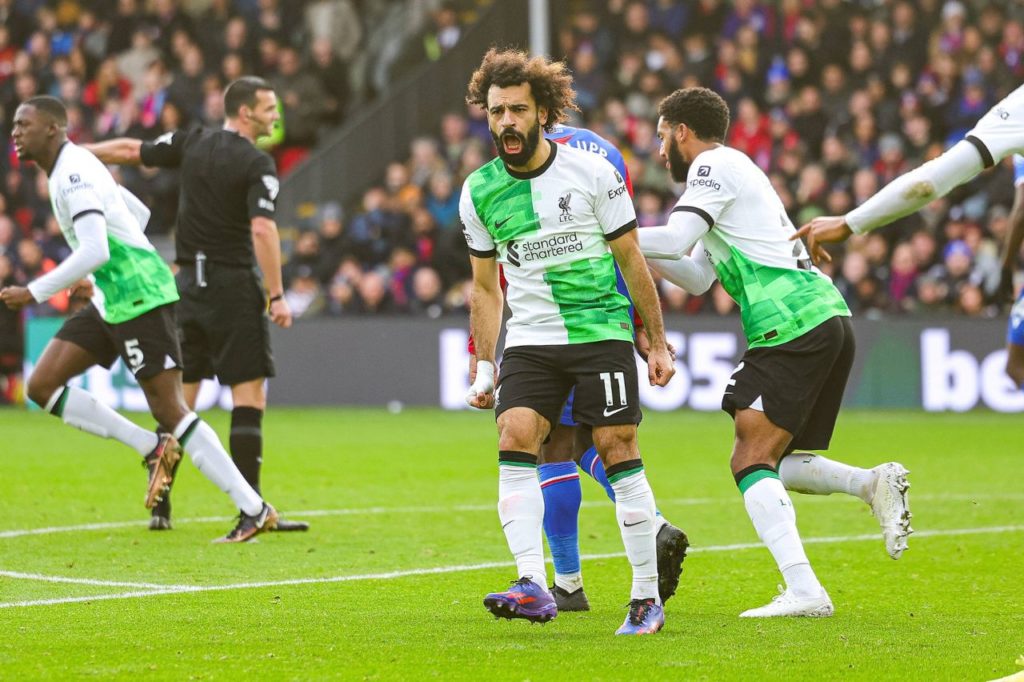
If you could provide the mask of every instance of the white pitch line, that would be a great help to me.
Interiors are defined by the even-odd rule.
[[[290,517],[320,517],[361,515],[422,514],[464,512],[492,512],[496,510],[496,503],[473,505],[381,507],[348,508],[297,511],[287,510]],[[64,526],[58,526],[0,531],[0,539],[71,532],[97,531],[144,527],[148,525],[148,519],[131,521],[101,522]],[[967,501],[971,502],[1001,500],[1024,500],[1024,493],[982,493],[978,494],[960,493],[942,494],[912,494],[912,501]],[[658,503],[668,506],[698,506],[711,504],[736,503],[737,497],[723,497],[675,498],[660,499]],[[856,498],[849,496],[830,496],[800,495],[800,503],[819,503],[828,500],[831,505],[836,501],[857,502]],[[224,523],[232,521],[237,517],[219,516],[174,519],[175,524],[208,523]],[[611,502],[606,499],[581,502],[584,508],[609,507]]]
[[[25,580],[32,580],[57,583],[78,584],[82,585],[116,587],[124,587],[161,590],[171,588],[186,588],[190,586],[180,585],[173,585],[133,582],[100,580],[94,579],[68,577],[0,570],[0,577]]]
[[[416,576],[445,574],[514,566],[513,562],[489,562],[475,564],[416,569],[379,573],[361,574],[320,578],[308,578],[203,586],[153,586],[159,589],[87,596],[0,603],[0,608],[12,608],[137,598],[161,595],[264,588],[271,587],[335,583],[374,580],[388,580]],[[997,533],[1024,532],[1024,524],[973,528],[924,530],[913,534],[915,539]],[[844,536],[833,536],[805,538],[804,544],[830,544],[879,540],[878,533]],[[759,542],[690,547],[689,553],[728,552],[760,548],[764,545]],[[621,552],[614,553],[582,555],[581,560],[596,560],[620,558],[626,556]]]

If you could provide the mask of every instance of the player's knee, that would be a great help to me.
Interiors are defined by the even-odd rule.
[[[622,461],[639,457],[636,439],[636,427],[632,425],[594,428],[593,439],[599,454],[606,463],[610,461]]]

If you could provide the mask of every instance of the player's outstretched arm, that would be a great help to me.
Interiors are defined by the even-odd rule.
[[[655,258],[648,258],[648,265],[662,277],[673,284],[682,288],[692,295],[703,295],[711,286],[717,277],[716,273],[699,242],[691,256],[684,256],[676,260]]]
[[[609,242],[610,248],[621,271],[635,306],[643,321],[650,344],[650,350],[647,358],[649,379],[651,385],[665,386],[675,373],[674,366],[665,335],[665,330],[658,297],[652,278],[640,249],[637,237],[637,230],[631,230],[623,235]]]
[[[97,143],[90,143],[81,145],[92,153],[102,162],[109,165],[138,165],[142,164],[141,155],[142,140],[130,138],[117,138]]]
[[[479,257],[470,255],[473,274],[473,289],[470,305],[470,327],[474,335],[475,354],[478,361],[476,374],[467,395],[467,402],[470,406],[482,409],[489,409],[494,407],[494,398],[495,372],[494,368],[497,338],[499,333],[503,306],[503,295],[501,289],[497,262],[495,257]]]
[[[284,298],[284,290],[281,263],[281,250],[278,230],[275,220],[261,216],[256,216],[251,219],[251,227],[255,257],[260,268],[269,298],[269,311],[272,322],[283,328],[289,328],[292,323],[292,314],[288,305]]]

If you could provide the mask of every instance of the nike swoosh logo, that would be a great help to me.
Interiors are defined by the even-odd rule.
[[[646,522],[646,520],[642,520],[640,521],[635,523],[631,523],[623,522],[623,526],[626,527],[631,527],[639,525]]]
[[[501,221],[496,221],[495,225],[495,229],[499,229],[512,218],[508,217]]]
[[[511,524],[514,521],[510,521],[502,525],[502,529],[504,530],[507,526]]]
[[[618,413],[624,410],[628,409],[628,405],[611,411],[606,407],[603,412],[603,416],[608,417]]]

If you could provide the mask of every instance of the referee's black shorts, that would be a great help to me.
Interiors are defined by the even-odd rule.
[[[854,358],[855,344],[850,317],[836,316],[824,322],[798,338],[778,346],[748,349],[734,373],[723,397],[722,409],[734,416],[737,410],[753,407],[762,411],[772,423],[794,435],[789,447],[794,449],[823,450],[828,448]]]
[[[231,386],[256,379],[273,377],[275,373],[270,341],[266,297],[258,274],[254,269],[208,263],[205,268],[205,286],[201,286],[196,277],[196,268],[190,265],[182,266],[175,278],[180,298],[177,310],[184,367],[183,380],[186,384],[215,376],[221,384]]]

